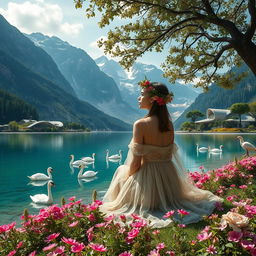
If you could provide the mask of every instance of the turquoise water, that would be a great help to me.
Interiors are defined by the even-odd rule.
[[[47,185],[39,186],[30,185],[27,176],[39,172],[46,173],[46,169],[50,166],[54,168],[53,179],[56,186],[52,188],[54,203],[60,204],[61,196],[67,198],[74,196],[86,203],[90,202],[93,189],[98,190],[98,198],[102,198],[110,182],[114,172],[118,165],[123,163],[128,150],[127,146],[133,133],[100,133],[56,134],[0,134],[0,192],[1,196],[0,205],[0,225],[14,221],[20,222],[19,218],[22,213],[24,208],[28,208],[30,213],[37,213],[39,209],[32,205],[29,195],[47,193]],[[219,167],[238,156],[244,153],[240,146],[235,134],[225,135],[176,134],[175,140],[180,149],[180,154],[186,168],[192,171],[198,170],[199,166],[203,166],[207,170]],[[74,154],[76,160],[84,156],[90,156],[93,152],[96,153],[96,161],[94,166],[90,165],[89,170],[99,171],[96,178],[90,180],[78,182],[77,176],[78,171],[75,167],[73,170],[69,168],[70,154]],[[203,146],[219,147],[220,143],[224,146],[222,155],[208,155],[208,153],[197,153],[196,148],[196,142]],[[121,163],[105,162],[105,155],[106,149],[110,149],[110,154],[117,154],[119,149],[123,150],[123,158]],[[256,145],[256,139],[255,135],[244,135],[244,138]]]

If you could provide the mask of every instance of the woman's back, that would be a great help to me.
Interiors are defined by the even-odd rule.
[[[170,124],[170,131],[164,132],[160,132],[159,129],[158,118],[155,116],[149,116],[151,117],[146,117],[142,119],[140,119],[142,131],[141,130],[143,137],[143,144],[159,146],[163,146],[164,147],[173,144],[174,138],[174,132],[173,127],[171,121]]]

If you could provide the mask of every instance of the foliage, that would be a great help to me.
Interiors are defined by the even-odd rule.
[[[130,67],[138,57],[142,56],[145,52],[150,51],[161,52],[167,44],[169,47],[169,54],[166,58],[163,67],[165,71],[165,76],[170,77],[172,82],[178,79],[182,79],[186,82],[192,82],[197,76],[201,76],[196,86],[201,86],[207,88],[211,82],[216,82],[228,88],[241,79],[244,74],[237,75],[231,71],[225,74],[216,72],[224,67],[231,67],[234,65],[239,65],[243,59],[256,75],[255,59],[256,55],[255,37],[256,17],[256,8],[254,0],[239,1],[235,0],[210,1],[208,0],[193,0],[189,1],[183,0],[178,1],[174,0],[169,1],[157,0],[125,0],[121,1],[117,0],[75,0],[76,8],[82,8],[84,1],[86,4],[86,13],[87,17],[94,17],[97,11],[101,12],[101,19],[98,26],[102,28],[108,25],[116,18],[126,19],[126,22],[122,21],[120,25],[113,30],[109,30],[107,40],[101,39],[98,43],[100,47],[104,46],[104,52],[115,56],[122,57],[120,63],[126,67]]]
[[[236,103],[234,104],[230,107],[231,113],[237,114],[239,117],[240,128],[242,126],[241,123],[241,115],[249,112],[250,109],[248,104],[246,103]]]
[[[197,109],[203,113],[207,113],[206,112],[208,108],[219,109],[229,109],[232,104],[239,102],[243,102],[247,103],[255,101],[256,89],[256,76],[250,72],[248,76],[238,83],[234,89],[227,90],[218,86],[217,84],[214,84],[210,87],[208,92],[200,94],[195,100],[181,115],[175,122],[175,128],[178,128],[186,119],[185,117],[186,113],[192,110]],[[236,66],[232,71],[235,73],[239,73],[246,72],[249,68],[244,65],[238,68]]]
[[[254,119],[256,123],[256,102],[252,102],[250,103],[249,104],[249,113]]]
[[[23,222],[21,227],[16,227],[16,223],[9,224],[0,226],[0,249],[1,255],[33,256],[74,255],[84,255],[154,256],[169,255],[178,256],[229,255],[255,255],[256,251],[255,244],[256,232],[256,200],[255,196],[256,183],[255,179],[256,169],[256,157],[249,157],[240,160],[236,160],[218,169],[205,172],[203,166],[199,167],[200,170],[189,174],[196,187],[209,190],[225,199],[223,204],[216,204],[216,212],[201,221],[202,228],[194,234],[192,239],[188,232],[190,225],[181,224],[184,216],[190,214],[182,209],[167,212],[164,217],[172,219],[175,213],[180,216],[180,224],[173,221],[167,229],[170,235],[166,237],[166,229],[151,229],[146,220],[134,214],[130,216],[122,215],[118,217],[113,215],[104,216],[100,210],[101,201],[95,200],[92,204],[85,205],[74,197],[70,198],[68,204],[62,199],[62,206],[53,205],[41,210],[38,215],[30,215],[26,209],[22,217]],[[162,241],[165,236],[165,242]]]
[[[181,130],[187,131],[191,131],[195,129],[196,127],[196,125],[192,122],[184,122],[181,127]]]
[[[64,123],[64,129],[71,130],[84,130],[86,129],[85,125],[79,123],[71,122],[67,122],[69,123]]]
[[[11,121],[16,120],[14,121],[19,121],[23,119],[38,119],[39,117],[37,112],[35,108],[21,99],[16,96],[9,93],[3,90],[0,90],[0,123],[5,124],[10,122]]]
[[[194,122],[200,117],[202,117],[205,115],[198,110],[193,110],[191,111],[186,114],[186,118],[191,118],[191,121]]]
[[[12,131],[18,131],[19,130],[19,126],[17,122],[16,121],[12,121],[7,125],[9,125],[9,129]]]

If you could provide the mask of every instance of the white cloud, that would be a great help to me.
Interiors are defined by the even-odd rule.
[[[35,1],[28,1],[20,3],[9,2],[6,10],[0,8],[0,13],[13,25],[20,29],[21,31],[26,33],[39,32],[46,34],[50,36],[59,34],[76,35],[80,32],[84,25],[80,23],[69,23],[64,21],[63,16],[63,12],[60,6],[56,4],[49,4],[42,0],[37,0]]]

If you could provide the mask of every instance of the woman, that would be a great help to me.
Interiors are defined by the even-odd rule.
[[[133,213],[137,214],[148,220],[153,227],[163,227],[168,225],[170,221],[163,218],[164,214],[171,210],[183,209],[189,212],[181,221],[186,224],[197,222],[205,215],[209,215],[213,210],[216,202],[223,200],[214,195],[209,191],[198,189],[189,178],[177,154],[177,147],[174,143],[174,131],[172,123],[170,119],[166,104],[172,100],[172,94],[168,92],[168,88],[164,85],[160,83],[150,83],[147,79],[138,83],[141,87],[141,94],[138,100],[140,109],[147,109],[149,112],[145,117],[136,121],[133,127],[133,137],[129,147],[128,155],[124,165],[120,166],[115,173],[109,188],[104,197],[101,209],[104,213],[119,215],[124,214],[128,216]],[[178,213],[173,218],[180,222]]]

